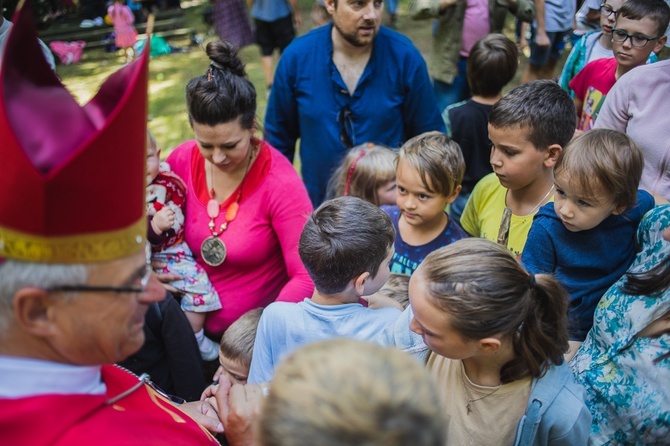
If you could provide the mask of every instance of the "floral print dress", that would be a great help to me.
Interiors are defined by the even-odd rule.
[[[666,333],[656,338],[640,338],[635,336],[652,322],[670,311],[670,289],[656,296],[632,296],[624,293],[618,288],[624,281],[623,277],[607,291],[599,303],[594,316],[594,324],[585,341],[570,364],[576,379],[585,387],[587,395],[586,402],[593,416],[589,445],[670,444],[670,358],[654,361],[670,350],[670,334]],[[670,255],[670,243],[662,238],[663,230],[670,225],[670,205],[656,207],[646,214],[638,229],[637,242],[640,250],[628,272],[639,272],[648,271]]]

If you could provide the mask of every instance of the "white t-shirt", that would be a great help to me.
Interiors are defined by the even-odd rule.
[[[598,39],[595,43],[592,50],[586,63],[587,64],[595,60],[607,58],[614,58],[613,50],[609,49],[609,50],[603,47]]]

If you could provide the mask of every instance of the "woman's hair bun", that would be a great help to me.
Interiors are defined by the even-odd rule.
[[[238,47],[227,41],[212,41],[206,45],[206,52],[211,61],[213,66],[221,70],[227,71],[237,76],[246,77],[245,66],[239,58],[238,55]]]

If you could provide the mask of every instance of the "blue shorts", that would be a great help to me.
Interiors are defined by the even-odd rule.
[[[531,39],[529,43],[531,55],[528,61],[531,65],[540,66],[546,65],[551,60],[559,60],[565,47],[566,41],[570,31],[554,32],[547,32],[550,42],[550,47],[538,47],[536,43],[536,31],[535,27],[532,27]]]

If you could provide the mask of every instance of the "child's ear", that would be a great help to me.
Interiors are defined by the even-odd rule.
[[[563,150],[561,146],[557,144],[553,144],[548,147],[545,152],[544,166],[549,168],[553,168],[556,163],[558,157]]]
[[[458,196],[462,188],[461,184],[460,186],[459,184],[455,189],[453,194],[452,195],[448,197],[448,204],[449,204],[453,203]]]
[[[370,277],[371,276],[369,272],[364,272],[357,276],[353,279],[353,285],[356,292],[359,296],[361,296],[365,294],[365,285]]]
[[[661,51],[665,45],[667,41],[667,37],[665,34],[664,36],[658,39],[655,43],[655,45],[652,51],[658,55]]]
[[[500,339],[494,337],[490,337],[479,340],[479,348],[483,351],[489,353],[494,353],[500,350],[502,344]]]
[[[626,206],[624,205],[620,205],[612,211],[612,215],[619,215],[626,211]]]

